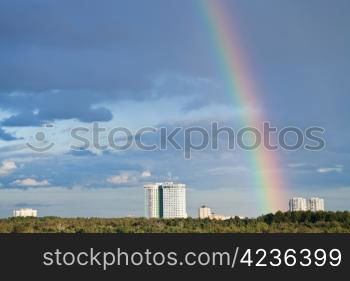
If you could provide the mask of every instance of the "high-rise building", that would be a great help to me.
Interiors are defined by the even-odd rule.
[[[37,210],[28,208],[21,208],[23,209],[18,209],[13,211],[13,216],[16,217],[37,217]]]
[[[152,218],[187,218],[186,205],[186,185],[177,183],[170,182],[161,183],[147,184],[144,186],[145,192],[145,213],[147,217]]]
[[[293,212],[294,211],[306,211],[307,209],[307,202],[305,198],[298,197],[294,197],[289,200],[289,210]]]
[[[200,219],[210,218],[212,214],[211,209],[208,207],[203,205],[203,206],[200,207],[198,213]]]
[[[299,197],[294,197],[289,200],[289,210],[292,211],[314,211],[312,212],[319,211],[323,211],[325,210],[324,205],[324,199],[316,197],[313,197],[309,199],[307,199]]]
[[[144,186],[145,192],[145,213],[146,217],[153,218],[161,217],[160,216],[160,209],[161,209],[159,196],[160,192],[159,189],[159,185],[158,183],[156,184],[148,184]]]
[[[308,210],[316,212],[317,211],[323,211],[325,210],[324,205],[324,199],[316,197],[311,197],[313,198],[308,199],[307,203],[308,205]]]

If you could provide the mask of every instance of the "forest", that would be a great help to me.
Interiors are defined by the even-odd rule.
[[[0,219],[0,233],[350,233],[350,212],[346,211],[340,212],[311,212],[279,212],[263,215],[256,218],[249,218],[241,219],[237,217],[226,220],[215,220],[191,218],[183,219],[153,219],[128,217],[124,218],[87,218],[31,217],[15,217],[4,219]]]

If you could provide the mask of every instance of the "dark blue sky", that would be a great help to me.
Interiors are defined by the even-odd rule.
[[[69,129],[75,126],[91,126],[92,122],[99,121],[106,127],[125,126],[133,130],[143,126],[166,127],[201,125],[208,126],[213,120],[236,127],[235,120],[241,109],[231,101],[222,76],[212,38],[200,9],[200,0],[184,1],[86,1],[29,1],[3,0],[0,4],[0,156],[0,216],[8,216],[13,208],[19,204],[38,206],[41,215],[143,215],[143,182],[170,179],[181,181],[189,185],[189,213],[195,216],[196,208],[205,202],[220,214],[258,215],[260,211],[256,190],[248,183],[252,173],[245,153],[241,151],[230,152],[223,146],[217,151],[205,151],[196,153],[191,160],[183,160],[183,153],[174,150],[147,152],[131,150],[125,152],[105,151],[69,152]],[[324,196],[328,209],[349,209],[350,189],[350,151],[349,146],[350,62],[350,2],[346,0],[283,0],[222,1],[233,18],[251,68],[251,74],[258,86],[259,95],[272,124],[277,127],[292,126],[303,128],[319,125],[325,129],[326,148],[321,151],[313,152],[302,149],[292,152],[280,151],[281,173],[285,176],[287,188],[293,196]],[[53,151],[41,154],[33,153],[22,146],[40,130],[57,143]],[[257,207],[248,209],[247,202]]]

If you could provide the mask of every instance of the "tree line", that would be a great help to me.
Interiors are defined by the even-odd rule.
[[[304,212],[279,212],[268,214],[255,218],[248,218],[242,219],[236,217],[226,220],[215,220],[190,218],[184,219],[157,219],[135,218],[71,218],[49,217],[41,217],[37,218],[31,217],[24,218],[16,217],[5,219],[0,219],[0,233],[350,233],[350,214],[348,211],[338,212]]]

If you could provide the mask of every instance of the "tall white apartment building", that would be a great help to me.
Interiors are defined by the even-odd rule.
[[[23,208],[19,209],[13,211],[13,216],[16,217],[37,217],[37,210],[28,208]]]
[[[307,211],[307,202],[305,198],[298,197],[294,197],[289,200],[289,209],[291,212],[298,211]]]
[[[186,184],[178,184],[171,182],[167,182],[161,185],[163,198],[163,218],[187,218],[186,205]]]
[[[148,184],[144,186],[145,194],[145,213],[146,217],[152,218],[156,218],[159,217],[160,211],[160,205],[159,194],[160,196],[159,188],[159,184],[157,183],[155,184]]]
[[[147,184],[144,186],[145,192],[145,215],[150,218],[187,218],[186,205],[186,185],[184,184],[169,182],[163,183]]]
[[[308,199],[308,210],[316,212],[317,211],[323,211],[325,210],[324,205],[324,199],[316,197],[311,197],[313,198]]]
[[[313,197],[309,199],[307,199],[299,197],[294,197],[289,200],[289,210],[292,211],[312,211],[314,212],[319,211],[323,211],[325,210],[324,203],[324,199],[316,197]]]

